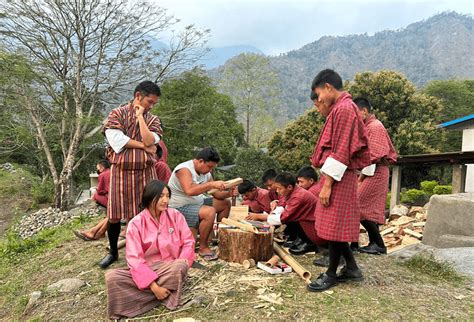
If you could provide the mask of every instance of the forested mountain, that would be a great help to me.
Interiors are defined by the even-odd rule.
[[[411,24],[404,29],[382,31],[370,36],[366,34],[335,37],[331,36],[325,36],[314,42],[282,55],[270,58],[272,66],[279,76],[282,102],[281,111],[291,120],[302,113],[309,105],[309,95],[311,81],[318,71],[325,68],[332,68],[339,72],[344,79],[351,80],[357,72],[387,70],[395,70],[404,74],[419,87],[426,85],[430,80],[445,79],[474,79],[474,21],[472,16],[459,14],[454,12],[445,12],[422,21]],[[223,67],[209,73],[214,77],[218,77]]]

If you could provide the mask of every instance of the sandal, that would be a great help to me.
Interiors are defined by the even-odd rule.
[[[95,240],[85,235],[81,232],[77,230],[73,230],[74,235],[79,238],[85,241],[90,241]]]
[[[215,252],[212,252],[208,253],[198,253],[200,257],[201,256],[205,261],[213,261],[218,259],[218,257],[216,253]]]

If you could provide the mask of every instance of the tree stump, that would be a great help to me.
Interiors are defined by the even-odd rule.
[[[243,263],[244,260],[253,259],[257,262],[260,261],[267,261],[273,256],[273,234],[270,232],[258,234],[243,231],[239,229],[219,229],[219,253],[218,257],[223,260],[230,262]]]

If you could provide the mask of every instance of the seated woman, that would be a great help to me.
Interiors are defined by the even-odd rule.
[[[168,309],[173,310],[178,306],[187,272],[195,258],[194,248],[195,240],[182,214],[178,211],[168,207],[170,188],[163,181],[152,180],[145,186],[142,199],[143,210],[129,222],[126,237],[126,259],[129,269],[116,269],[108,271],[105,276],[108,298],[108,315],[110,319],[117,319],[125,317],[132,317],[142,314],[163,303]]]

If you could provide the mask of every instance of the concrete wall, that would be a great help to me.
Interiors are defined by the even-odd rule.
[[[462,144],[462,151],[474,151],[474,128],[469,128],[471,129],[463,129]],[[466,172],[466,176],[465,191],[468,192],[474,192],[474,164],[468,164],[467,167]]]

